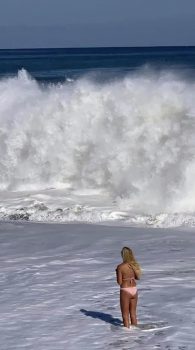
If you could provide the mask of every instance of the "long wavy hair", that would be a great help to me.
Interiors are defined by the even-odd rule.
[[[134,256],[133,251],[128,247],[123,247],[121,251],[121,255],[124,263],[127,263],[132,267],[137,278],[138,279],[140,278],[142,273],[141,268],[139,264],[136,260]]]

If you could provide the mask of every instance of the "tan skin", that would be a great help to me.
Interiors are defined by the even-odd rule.
[[[128,328],[130,327],[130,324],[136,326],[137,324],[136,310],[138,297],[138,293],[137,292],[135,296],[129,295],[126,291],[120,290],[120,304],[123,321],[124,326]],[[128,277],[138,279],[138,277],[136,276],[134,271],[130,264],[124,262],[117,266],[116,272],[117,282],[122,288],[137,286],[135,281],[125,280],[122,279],[130,278]]]

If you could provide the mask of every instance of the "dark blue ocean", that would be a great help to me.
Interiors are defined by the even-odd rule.
[[[155,70],[167,69],[176,70],[189,75],[195,74],[195,47],[151,47],[147,48],[92,48],[52,49],[33,49],[11,50],[0,50],[0,77],[11,76],[15,75],[19,70],[24,69],[28,71],[32,77],[40,81],[48,81],[53,82],[62,81],[67,78],[74,78],[87,73],[94,73],[103,79],[115,76],[118,74],[124,74],[128,72],[134,71],[143,67]]]

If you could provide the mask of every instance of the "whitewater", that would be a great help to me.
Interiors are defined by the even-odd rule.
[[[138,70],[118,77],[102,81],[93,74],[84,74],[77,79],[67,79],[63,82],[53,83],[43,83],[36,81],[24,68],[15,76],[0,78],[0,220],[21,220],[57,222],[79,221],[96,223],[101,222],[122,222],[123,224],[164,227],[187,225],[195,226],[195,187],[194,183],[195,161],[195,141],[194,137],[195,127],[195,80],[175,71],[167,70],[156,71],[149,67],[143,67]]]
[[[195,193],[194,181],[195,161],[194,119],[195,115],[195,48],[116,48],[72,49],[0,50],[0,267],[0,349],[5,350],[65,350],[121,349],[150,350],[194,350],[195,299],[194,295]],[[119,298],[119,287],[116,282],[115,269],[121,261],[120,251],[123,246],[131,246],[144,273],[138,284],[138,328],[125,329],[122,325]]]
[[[195,337],[194,332],[195,315],[194,276],[194,265],[195,261],[194,250],[195,238],[194,231],[186,230],[166,229],[136,228],[83,224],[51,224],[6,222],[0,224],[0,260],[1,264],[0,275],[0,301],[1,305],[0,322],[0,349],[5,350],[19,350],[23,349],[32,350],[91,350],[102,349],[115,350],[119,349],[127,350],[131,349],[138,350],[194,350]],[[138,306],[138,314],[139,328],[125,329],[122,325],[119,300],[119,287],[116,282],[115,268],[121,262],[120,251],[122,247],[127,245],[132,248],[143,269],[143,275],[138,284],[139,301]]]

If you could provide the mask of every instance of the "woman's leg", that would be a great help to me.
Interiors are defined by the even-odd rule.
[[[130,323],[129,320],[129,316],[130,300],[129,293],[128,293],[125,291],[120,291],[120,304],[121,310],[123,321],[124,326],[128,328],[129,328]]]
[[[131,324],[136,326],[137,324],[136,309],[137,307],[138,293],[136,293],[135,297],[130,299],[129,309]]]

